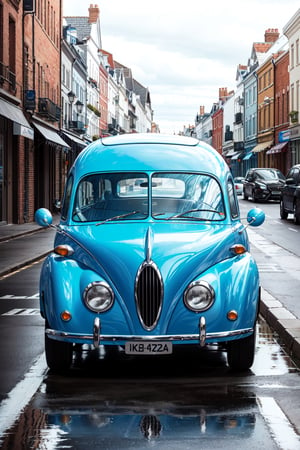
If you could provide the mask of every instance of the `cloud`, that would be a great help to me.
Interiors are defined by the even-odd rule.
[[[154,113],[154,121],[158,122],[162,130],[167,125],[170,132],[181,123],[177,131],[182,130],[184,125],[192,124],[201,104],[209,111],[213,102],[218,100],[218,87],[235,88],[236,69],[239,64],[247,64],[251,51],[253,42],[264,42],[264,31],[269,28],[278,28],[281,33],[282,29],[299,8],[299,0],[286,0],[283,5],[282,0],[212,0],[205,2],[190,0],[179,2],[168,0],[153,0],[147,3],[136,0],[114,0],[114,2],[99,0],[102,40],[103,48],[112,53],[117,61],[131,68],[136,79],[149,89]],[[64,15],[87,15],[91,0],[82,0],[78,2],[71,0],[64,0]]]

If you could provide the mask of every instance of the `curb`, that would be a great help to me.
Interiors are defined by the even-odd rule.
[[[30,230],[24,230],[14,234],[8,234],[7,236],[3,235],[1,236],[0,234],[0,243],[2,243],[10,241],[21,237],[26,236],[37,233],[43,230],[43,227],[39,227],[41,228],[37,228]]]
[[[41,260],[46,257],[46,256],[52,252],[52,250],[51,250],[44,253],[27,260],[18,264],[16,264],[8,268],[0,273],[0,280],[3,278],[31,265],[32,264]]]
[[[299,363],[300,361],[300,320],[283,306],[281,302],[275,298],[268,292],[262,288],[261,289],[262,293],[260,305],[260,313],[262,316],[273,330],[278,333],[280,339],[285,346],[287,353]]]

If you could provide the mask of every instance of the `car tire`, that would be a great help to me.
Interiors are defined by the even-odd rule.
[[[49,338],[45,333],[45,348],[46,358],[47,364],[50,370],[55,373],[63,373],[67,371],[70,367],[72,363],[73,345],[72,343],[59,341]]]
[[[255,350],[255,340],[256,334],[255,332],[250,336],[245,338],[229,341],[227,347],[227,361],[229,366],[231,370],[236,371],[245,371],[249,369],[252,365],[254,360]]]
[[[298,199],[296,199],[294,203],[293,212],[293,220],[295,224],[299,225],[300,223],[300,200]]]
[[[285,211],[284,206],[282,199],[280,201],[280,217],[282,220],[286,220],[288,217],[288,213]]]

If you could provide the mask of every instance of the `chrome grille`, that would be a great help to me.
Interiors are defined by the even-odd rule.
[[[158,320],[161,311],[163,292],[163,287],[160,274],[157,268],[153,262],[147,262],[142,265],[137,275],[136,286],[136,298],[138,314],[142,324],[145,329],[150,330],[154,328]]]

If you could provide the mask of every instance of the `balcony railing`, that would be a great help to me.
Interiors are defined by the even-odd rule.
[[[61,113],[61,108],[60,108],[53,102],[48,98],[39,98],[38,103],[38,110],[39,114],[44,116],[50,120],[53,121],[60,121]]]
[[[0,63],[0,85],[1,85],[5,82],[7,82],[11,91],[16,92],[16,75],[14,72],[10,71],[8,66],[7,66],[1,62]]]
[[[78,132],[84,133],[85,131],[85,124],[81,121],[75,121],[71,120],[73,121],[69,121],[69,129],[71,129]]]

